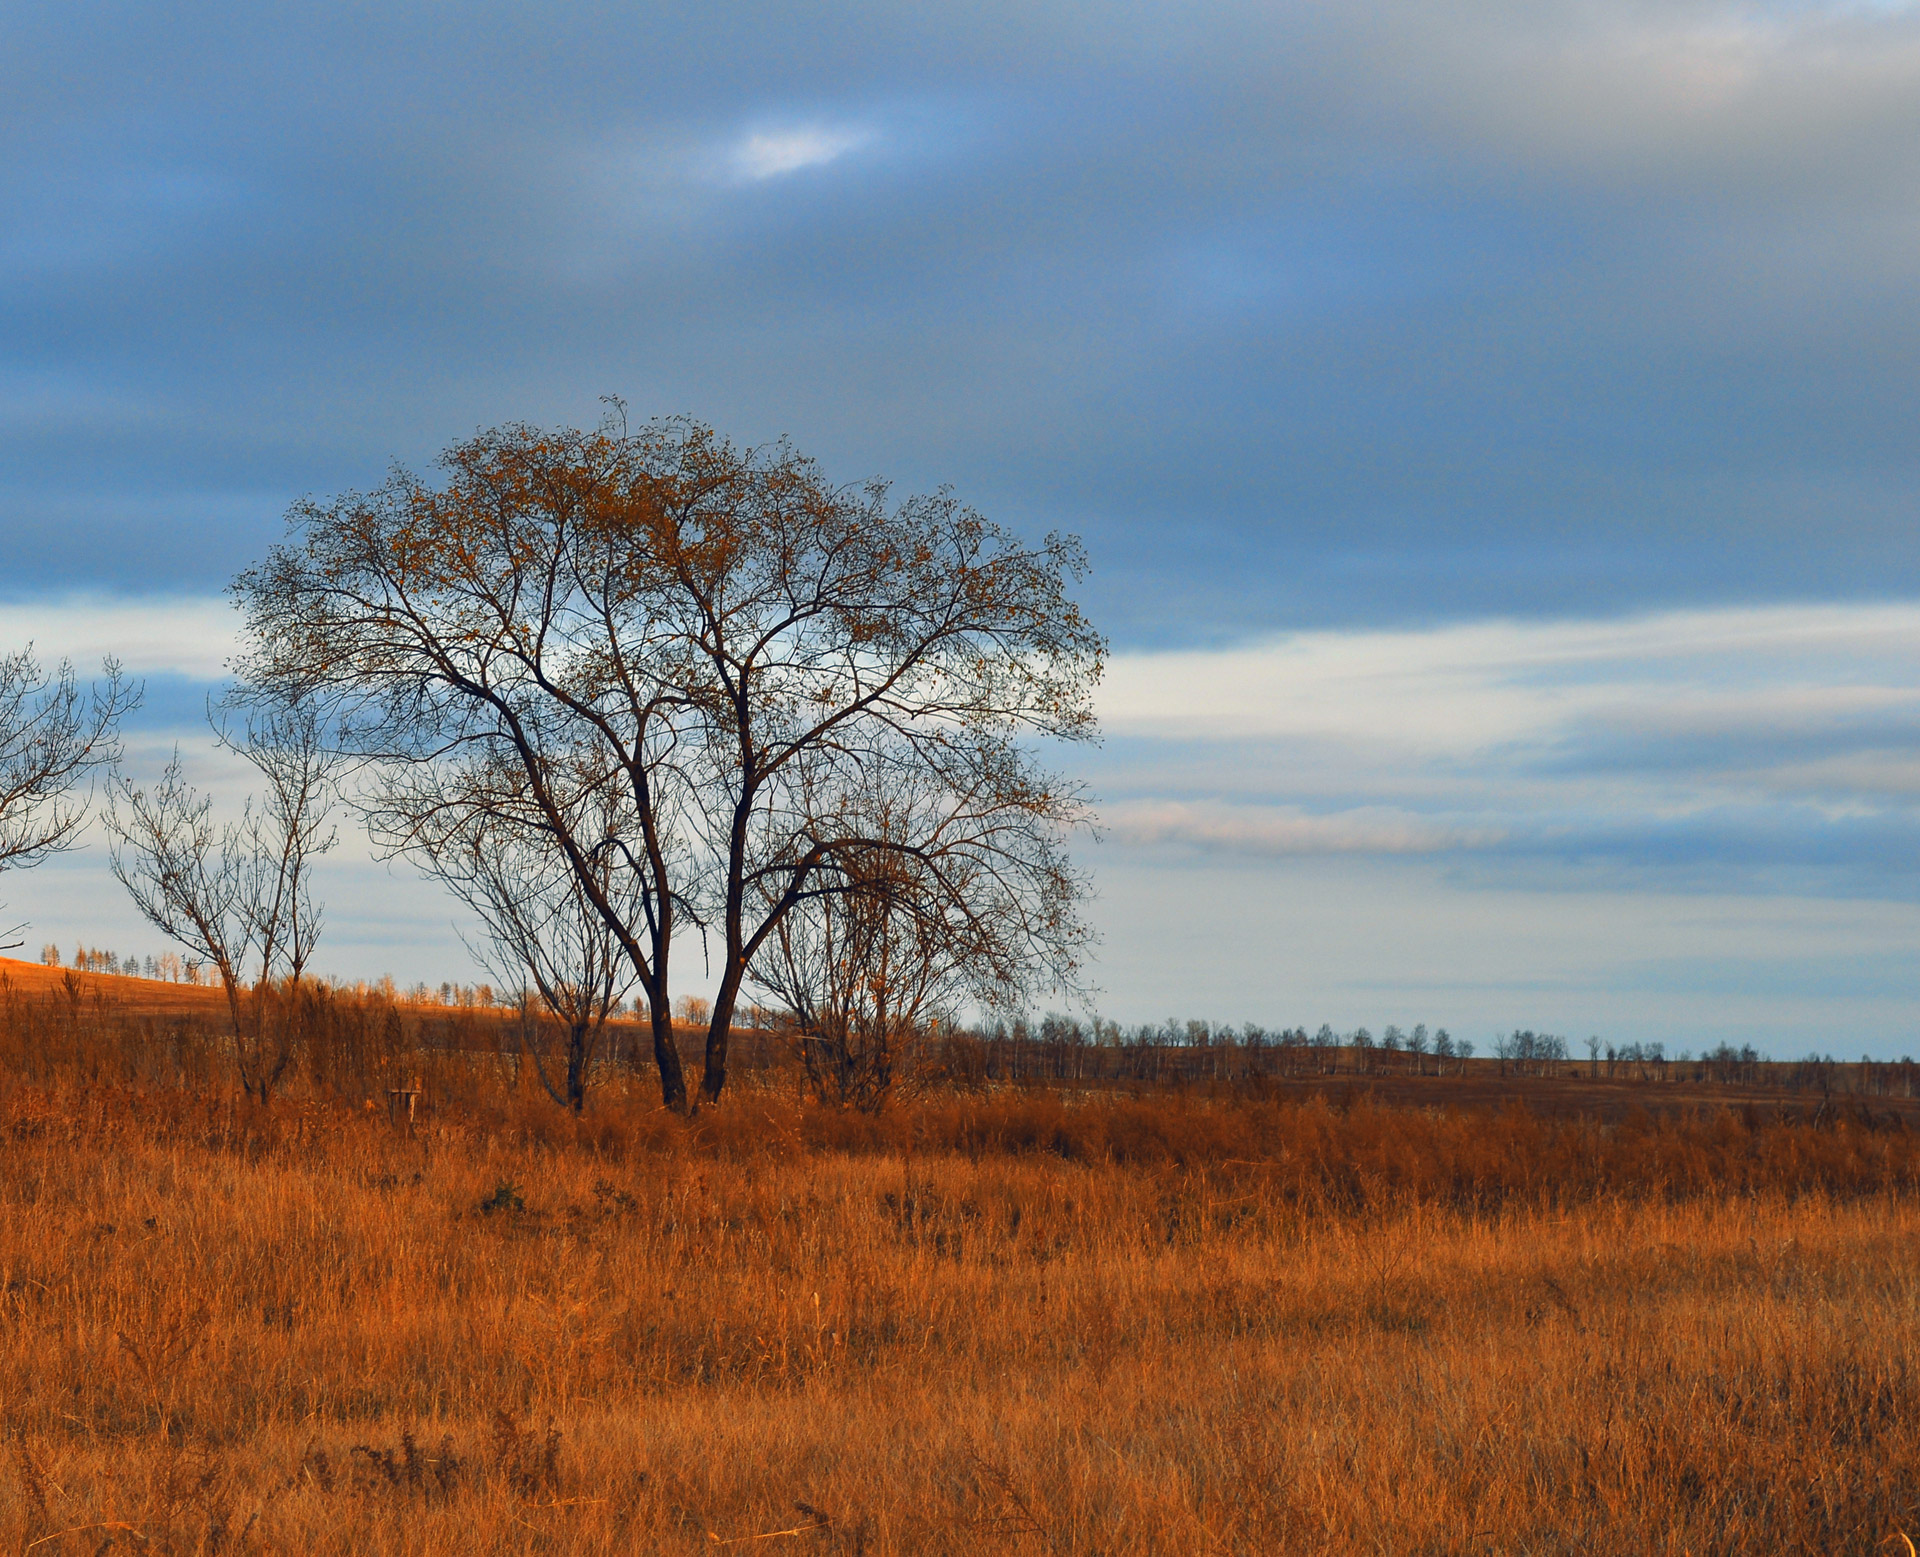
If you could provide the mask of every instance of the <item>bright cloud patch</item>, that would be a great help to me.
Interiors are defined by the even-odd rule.
[[[1109,807],[1102,816],[1109,835],[1117,841],[1145,844],[1176,842],[1262,854],[1289,855],[1354,854],[1424,854],[1499,842],[1497,829],[1467,829],[1437,824],[1416,814],[1387,807],[1358,807],[1336,814],[1311,814],[1294,807],[1260,807],[1201,802],[1135,801]]]
[[[1118,841],[1267,854],[1482,852],[1510,858],[1601,859],[1696,880],[1702,870],[1820,869],[1834,891],[1886,890],[1920,853],[1920,606],[1704,610],[1613,622],[1471,623],[1414,633],[1306,633],[1239,650],[1117,657],[1101,698],[1112,743],[1098,782]]]
[[[179,596],[136,598],[69,595],[0,605],[0,620],[5,622],[4,647],[12,650],[31,642],[43,666],[69,658],[83,676],[96,672],[103,657],[117,657],[127,671],[138,675],[171,674],[199,681],[217,680],[226,674],[226,662],[236,649],[240,617],[231,602],[216,596]]]
[[[757,182],[828,164],[870,142],[870,131],[812,125],[783,130],[751,133],[734,149],[730,162],[737,178]]]
[[[1580,719],[1656,723],[1665,718],[1697,730],[1702,720],[1793,727],[1877,708],[1920,707],[1920,605],[1812,606],[1694,611],[1607,622],[1476,622],[1417,632],[1312,632],[1235,650],[1118,656],[1103,687],[1103,717],[1115,731],[1170,736],[1338,736],[1387,740],[1434,751],[1472,751],[1511,741],[1537,743]]]

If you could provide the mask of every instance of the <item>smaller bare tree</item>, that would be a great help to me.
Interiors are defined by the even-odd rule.
[[[978,847],[982,833],[965,797],[917,774],[872,774],[866,790],[836,795],[817,787],[804,792],[813,819],[873,841],[824,851],[807,887],[779,922],[750,970],[750,979],[785,1008],[810,1086],[821,1100],[869,1111],[880,1108],[918,1041],[963,998],[1011,1009],[1038,978],[1069,988],[1078,932],[1061,935],[1059,911],[1072,903],[1080,887],[1058,855],[1042,858],[1038,890],[1029,882],[1008,885],[1005,860]]]
[[[116,660],[106,660],[103,681],[83,691],[69,662],[62,660],[50,674],[43,670],[30,645],[15,653],[0,655],[0,871],[27,867],[74,845],[87,814],[86,800],[75,796],[99,770],[119,760],[119,724],[140,702],[141,688],[125,678]],[[22,943],[11,939],[3,943],[8,949]]]
[[[872,1112],[883,1103],[915,1041],[924,1033],[949,983],[948,950],[939,943],[938,928],[883,867],[856,885],[815,897],[780,922],[770,949],[754,967],[752,978],[788,1012],[794,1041],[811,1089],[823,1101]]]
[[[274,1000],[276,982],[295,993],[323,926],[323,910],[312,892],[312,863],[333,847],[331,763],[313,715],[304,709],[282,708],[249,717],[242,734],[220,731],[222,741],[245,756],[266,781],[263,795],[247,802],[239,821],[221,826],[212,819],[212,800],[185,781],[178,749],[150,794],[119,778],[107,814],[113,870],[149,922],[189,953],[213,965],[225,991],[241,1083],[249,1097],[265,1104],[283,1078],[295,1050],[294,1003]]]
[[[519,990],[520,1034],[544,1089],[555,1102],[578,1112],[583,1111],[593,1064],[603,1044],[607,1024],[638,978],[621,944],[559,850],[543,849],[524,835],[480,826],[437,839],[420,857],[482,921],[485,944],[468,946],[506,986]],[[557,1088],[542,1051],[540,1007],[564,1035],[564,1076]],[[622,876],[605,863],[599,884],[602,894],[618,899]],[[603,862],[614,852],[611,839],[600,851]]]

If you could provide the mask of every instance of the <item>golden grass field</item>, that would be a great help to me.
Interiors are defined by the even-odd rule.
[[[126,1058],[146,1027],[59,1015],[50,990],[9,997],[0,1060],[0,1543],[13,1552],[157,1552],[1904,1553],[1920,1522],[1920,1139],[1891,1114],[1636,1113],[1621,1123],[1472,1108],[1421,1110],[1268,1089],[1074,1098],[1003,1091],[907,1099],[877,1121],[824,1114],[773,1078],[686,1122],[650,1108],[645,1078],[606,1087],[578,1123],[496,1071],[408,1126],[388,1119],[372,1085],[304,1083],[263,1112],[235,1102],[230,1086],[157,1076]]]

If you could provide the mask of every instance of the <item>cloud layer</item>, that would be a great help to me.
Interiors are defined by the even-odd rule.
[[[10,587],[209,588],[272,538],[287,500],[376,481],[392,456],[417,463],[482,423],[594,418],[600,394],[622,393],[640,414],[690,410],[751,441],[789,432],[840,476],[947,482],[1020,528],[1078,527],[1093,541],[1097,613],[1126,644],[1224,643],[1261,630],[1915,593],[1920,569],[1908,541],[1920,443],[1909,405],[1919,331],[1920,17],[1910,6],[1803,4],[1273,6],[1219,0],[1163,12],[1051,5],[552,8],[394,4],[376,13],[82,3],[19,17],[0,71],[0,512],[12,541]]]
[[[83,678],[95,674],[108,657],[115,659],[130,673],[205,682],[221,681],[238,642],[239,616],[233,603],[223,598],[193,595],[135,597],[61,592],[36,596],[8,604],[4,612],[7,640],[12,647],[30,644],[44,668],[66,659]]]
[[[1120,654],[1101,695],[1110,738],[1097,763],[1106,840],[1094,851],[1109,949],[1099,968],[1111,1007],[1131,1013],[1206,1009],[1288,1021],[1444,1022],[1480,1042],[1518,1026],[1666,1043],[1674,1053],[1725,1040],[1774,1052],[1913,1053],[1920,1005],[1920,606],[1808,605],[1691,610],[1603,620],[1486,620],[1411,631],[1304,632],[1233,649]]]
[[[1117,840],[1276,856],[1349,853],[1448,855],[1507,871],[1558,862],[1570,887],[1590,880],[1586,870],[1632,871],[1644,887],[1699,889],[1702,883],[1915,897],[1920,880],[1920,606],[1806,606],[1683,612],[1609,622],[1486,622],[1404,633],[1306,633],[1239,650],[1120,656],[1103,691],[1103,714],[1116,740],[1103,777]]]

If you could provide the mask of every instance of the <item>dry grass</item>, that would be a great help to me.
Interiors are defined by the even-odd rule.
[[[583,1125],[499,1087],[408,1130],[320,1088],[253,1115],[224,1098],[72,1068],[38,1076],[17,1052],[0,1071],[0,1541],[13,1551],[595,1552],[751,1550],[811,1552],[1878,1552],[1920,1529],[1920,1137],[1867,1115],[1811,1124],[1726,1115],[1610,1126],[1510,1113],[1423,1113],[1272,1098],[1057,1100],[1045,1096],[930,1099],[873,1122],[822,1114],[778,1093],[746,1091],[689,1127],[616,1090]]]

